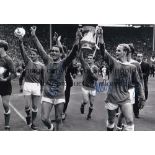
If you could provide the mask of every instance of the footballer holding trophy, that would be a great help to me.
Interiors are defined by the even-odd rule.
[[[91,26],[84,26],[81,30],[82,38],[80,42],[81,44],[80,57],[79,57],[83,70],[83,78],[81,90],[82,90],[82,101],[80,109],[82,115],[85,111],[85,105],[89,105],[88,113],[86,118],[89,120],[91,119],[91,115],[94,108],[94,105],[96,93],[96,83],[98,79],[98,68],[94,63],[94,52],[96,51],[97,33],[97,26],[96,28]]]

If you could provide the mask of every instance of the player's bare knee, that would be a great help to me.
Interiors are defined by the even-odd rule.
[[[9,108],[9,103],[5,102],[3,102],[4,109],[5,108]]]
[[[44,116],[46,115],[41,115],[41,118],[42,122],[48,122],[48,118],[46,117]]]
[[[111,125],[112,124],[115,122],[115,115],[113,115],[109,114],[108,117],[108,121]]]
[[[30,106],[29,105],[25,105],[25,110],[29,110],[30,108]]]
[[[3,102],[3,106],[6,113],[8,112],[10,108],[9,107],[9,103],[5,102]]]
[[[32,111],[34,111],[34,112],[38,110],[37,106],[33,104],[32,105]]]
[[[134,120],[133,116],[129,116],[131,117],[127,117],[126,120],[126,124],[129,125],[133,125],[134,124]]]
[[[115,120],[110,118],[108,118],[108,123],[110,124],[114,124]]]
[[[126,121],[126,124],[129,125],[129,126],[134,124],[134,121],[130,120]]]
[[[11,113],[11,111],[9,107],[8,109],[4,109],[4,115],[10,115]]]
[[[90,108],[93,108],[93,103],[90,102]]]
[[[89,103],[88,101],[83,101],[83,103],[81,104],[85,105]]]
[[[56,123],[61,123],[62,121],[62,116],[60,115],[58,116],[56,116]]]

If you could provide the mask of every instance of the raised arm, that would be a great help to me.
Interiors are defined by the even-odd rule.
[[[67,67],[72,61],[76,56],[77,54],[76,53],[78,50],[78,44],[74,44],[72,49],[68,56],[64,59],[64,67]]]
[[[19,38],[19,41],[20,51],[25,64],[27,65],[30,60],[30,59],[27,55],[24,47],[23,40],[22,38]]]
[[[97,31],[97,36],[99,39],[99,46],[101,54],[104,60],[108,65],[109,66],[113,67],[114,63],[114,62],[117,60],[113,57],[106,51],[105,46],[103,34],[103,30],[100,26]]]
[[[77,55],[77,51],[79,50],[79,44],[81,39],[80,35],[81,36],[80,32],[81,33],[79,30],[76,32],[76,36],[75,43],[74,42],[73,47],[71,51],[68,56],[64,59],[64,64],[63,62],[64,67],[67,67]]]
[[[83,53],[80,49],[80,54],[79,59],[81,63],[83,69],[85,70],[89,68],[90,68],[88,64],[84,59],[83,57]]]
[[[61,42],[61,37],[60,35],[57,39],[57,44],[60,48],[61,49],[62,57],[65,58],[66,57],[63,46]]]
[[[49,60],[49,56],[48,55],[44,49],[42,45],[36,35],[36,28],[37,30],[36,26],[32,26],[34,27],[31,27],[31,33],[34,43],[36,46],[38,53],[41,57],[43,60],[45,64],[47,64]]]

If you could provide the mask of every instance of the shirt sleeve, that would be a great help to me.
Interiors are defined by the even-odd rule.
[[[100,47],[101,54],[104,60],[111,69],[113,67],[115,62],[117,61],[114,57],[109,54],[105,48],[105,45],[103,44],[101,44]]]
[[[71,52],[70,53],[64,60],[63,63],[63,67],[66,68],[72,61],[76,56],[76,52],[78,51],[78,45],[74,45]]]
[[[44,49],[42,45],[36,36],[34,36],[33,39],[34,43],[36,46],[38,54],[40,55],[44,62],[44,64],[46,64],[47,65],[50,60],[50,58]]]

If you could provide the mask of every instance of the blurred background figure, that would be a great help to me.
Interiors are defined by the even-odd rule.
[[[148,97],[148,79],[150,72],[150,67],[149,63],[148,63],[146,58],[142,56],[144,55],[142,53],[138,53],[137,56],[137,60],[140,64],[143,76],[144,84],[145,98],[147,101]]]
[[[155,66],[155,56],[152,56],[150,59],[151,65],[150,72],[150,76],[153,76],[154,78]]]

